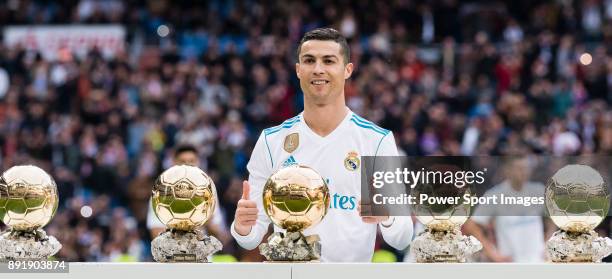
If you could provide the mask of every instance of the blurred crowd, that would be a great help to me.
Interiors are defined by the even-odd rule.
[[[94,49],[84,58],[65,54],[55,61],[45,61],[40,54],[17,47],[0,46],[0,66],[10,76],[10,87],[0,99],[0,165],[3,170],[16,164],[33,163],[49,171],[56,178],[62,203],[47,231],[65,245],[57,257],[73,261],[150,261],[146,216],[152,183],[160,172],[171,165],[173,150],[179,144],[190,144],[198,148],[202,168],[215,180],[227,226],[232,220],[252,147],[262,129],[279,123],[302,111],[302,94],[294,71],[295,49],[303,33],[316,27],[332,26],[348,37],[356,70],[346,86],[347,105],[358,114],[394,132],[400,152],[406,155],[429,155],[612,154],[612,0],[504,1],[409,1],[129,1],[105,0],[59,1],[29,1],[7,0],[0,8],[0,25],[117,23],[127,27],[126,51],[107,59]],[[229,241],[223,251],[241,260],[256,259]]]

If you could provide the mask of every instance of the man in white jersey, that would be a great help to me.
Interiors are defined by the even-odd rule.
[[[264,184],[271,174],[280,168],[296,163],[312,167],[327,180],[330,191],[331,204],[326,217],[317,225],[304,231],[305,235],[317,234],[321,237],[322,251],[321,260],[328,262],[371,262],[378,226],[385,241],[397,249],[404,249],[410,242],[412,235],[412,220],[406,216],[360,216],[358,210],[361,191],[360,156],[394,156],[398,154],[393,134],[358,116],[345,106],[344,88],[345,82],[352,74],[353,64],[349,62],[349,51],[347,41],[335,29],[325,28],[307,32],[301,41],[297,53],[296,71],[304,97],[304,112],[274,127],[266,129],[260,135],[247,166],[250,180],[243,182],[243,197],[238,203],[234,222],[231,227],[231,234],[244,249],[254,249],[260,244],[271,222],[262,209],[262,193]],[[278,227],[274,226],[274,231],[283,231]]]
[[[507,207],[503,208],[499,206],[478,206],[463,228],[465,233],[473,235],[480,240],[483,245],[483,252],[492,262],[530,262],[535,263],[545,261],[545,237],[552,234],[554,227],[548,219],[544,217],[544,204],[532,204],[531,206]],[[541,183],[529,181],[531,171],[528,159],[519,157],[514,157],[509,159],[505,166],[506,180],[487,191],[483,196],[496,196],[531,197],[544,197],[545,186]],[[484,233],[489,226],[493,227],[495,242],[492,236],[488,236]]]

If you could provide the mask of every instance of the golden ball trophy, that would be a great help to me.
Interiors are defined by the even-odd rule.
[[[152,192],[152,207],[157,217],[168,229],[155,238],[151,244],[152,254],[156,262],[208,262],[208,256],[222,249],[222,245],[215,237],[206,235],[199,229],[212,215],[215,209],[216,191],[214,183],[206,173],[197,167],[184,165],[178,165],[168,169],[159,176],[154,184]]]
[[[318,235],[303,236],[302,231],[319,223],[326,214],[330,204],[329,189],[324,179],[313,169],[305,166],[297,165],[292,165],[279,170],[268,179],[263,189],[263,206],[266,213],[275,225],[285,230],[287,233],[275,232],[269,237],[267,243],[259,245],[260,253],[269,261],[291,261],[298,262],[319,261],[321,253],[321,245]]]
[[[600,262],[605,257],[612,253],[612,239],[605,237],[599,237],[594,230],[607,215],[610,204],[610,194],[603,178],[599,172],[589,166],[583,165],[567,165],[556,172],[548,181],[546,187],[546,206],[551,219],[561,230],[556,231],[547,242],[546,246],[548,257],[553,262]]]
[[[15,166],[4,172],[0,178],[0,221],[8,226],[8,230],[0,233],[0,261],[21,260],[36,260],[45,259],[57,253],[63,247],[54,236],[47,236],[42,229],[55,215],[58,205],[58,196],[57,187],[52,177],[43,170],[35,166],[28,165],[24,166]]]
[[[410,247],[411,251],[415,256],[417,262],[422,263],[461,263],[466,262],[469,257],[482,249],[482,244],[473,236],[465,236],[461,233],[460,228],[468,219],[470,212],[470,208],[469,204],[463,204],[463,198],[465,194],[469,194],[469,186],[461,187],[461,188],[448,184],[441,185],[419,184],[412,190],[412,195],[417,197],[421,194],[425,194],[431,197],[458,197],[461,201],[457,204],[413,204],[412,209],[418,219],[427,229],[418,235],[413,241]]]

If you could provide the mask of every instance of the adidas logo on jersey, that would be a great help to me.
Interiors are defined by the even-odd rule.
[[[287,167],[291,165],[297,164],[297,162],[293,156],[291,154],[290,157],[285,160],[282,164],[282,167]]]

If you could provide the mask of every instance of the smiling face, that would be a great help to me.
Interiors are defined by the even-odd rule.
[[[296,71],[297,75],[300,80],[300,85],[305,95],[305,102],[317,105],[323,105],[331,103],[338,100],[338,98],[344,98],[344,90],[345,80],[351,76],[354,64],[345,62],[343,56],[340,44],[334,41],[329,40],[310,40],[303,43],[298,57],[299,61],[296,64]]]

